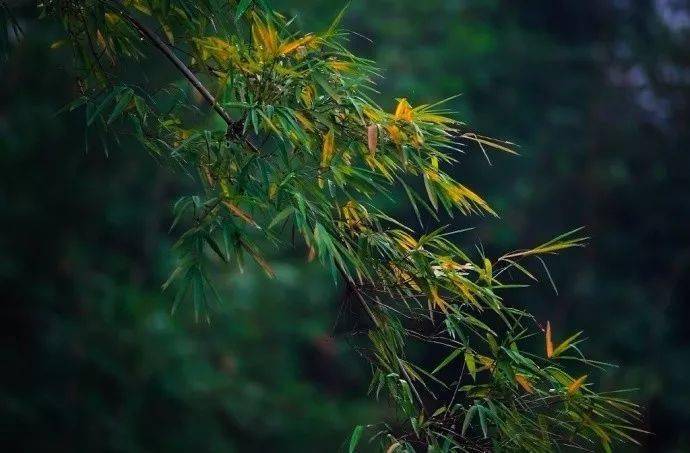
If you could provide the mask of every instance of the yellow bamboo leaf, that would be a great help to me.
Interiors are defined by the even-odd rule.
[[[351,166],[352,164],[352,155],[346,150],[342,152],[341,157],[342,162],[347,166]]]
[[[424,171],[425,176],[431,181],[435,182],[439,182],[441,179],[439,172],[433,168],[425,168]],[[453,189],[451,186],[446,187],[446,191],[452,199],[456,202],[462,198],[462,191],[458,189],[458,192],[454,194]]]
[[[424,144],[424,136],[420,133],[418,132],[412,135],[411,142],[412,146],[418,149]]]
[[[441,268],[447,271],[451,271],[455,274],[466,275],[467,271],[471,270],[474,268],[472,264],[468,263],[460,264],[451,258],[447,256],[441,256],[439,259]]]
[[[325,135],[323,140],[321,161],[320,166],[320,171],[317,180],[319,187],[324,188],[324,180],[322,176],[323,171],[329,166],[335,151],[334,140],[335,139],[333,130],[331,128]]]
[[[314,125],[303,113],[295,111],[294,114],[295,117],[305,130],[310,131],[310,132],[315,130]]]
[[[309,34],[302,37],[286,43],[281,44],[278,50],[279,54],[284,56],[289,54],[297,49],[301,46],[305,46],[309,44],[313,39],[315,39],[314,35]]]
[[[271,200],[275,199],[276,196],[278,191],[278,186],[275,182],[271,182],[269,185],[268,192],[269,199]]]
[[[558,243],[547,246],[539,247],[525,253],[522,255],[539,254],[543,254],[570,248],[573,246],[572,243],[566,242]]]
[[[532,394],[534,393],[534,389],[531,383],[527,378],[526,376],[520,374],[516,374],[515,377],[516,382],[524,389],[527,393]]]
[[[389,134],[391,141],[397,145],[401,145],[404,139],[404,135],[398,127],[394,125],[388,125],[386,128]]]
[[[270,23],[264,24],[258,16],[254,13],[253,18],[253,22],[251,29],[252,41],[255,53],[261,58],[265,60],[269,60],[277,56],[279,49],[279,40],[277,31],[275,29]]]
[[[445,180],[442,185],[447,194],[455,204],[467,209],[472,210],[472,203],[486,212],[492,215],[497,216],[496,212],[489,206],[487,202],[474,192],[472,190],[461,184]],[[441,177],[435,172],[427,172],[427,177],[434,181],[438,181]]]
[[[362,208],[360,208],[359,204],[353,200],[350,200],[343,206],[342,211],[343,217],[345,221],[349,228],[357,230],[361,230],[364,228],[363,224],[364,222],[362,217],[366,215],[366,211]]]
[[[214,179],[211,173],[210,169],[208,165],[203,165],[202,168],[204,175],[209,186],[213,186],[214,184]]]
[[[305,106],[309,108],[313,107],[313,102],[316,94],[316,90],[313,85],[307,85],[301,90],[300,97]]]
[[[352,63],[350,62],[343,61],[339,60],[330,60],[325,64],[335,71],[344,72],[348,70],[352,67]]]
[[[325,135],[323,140],[321,162],[321,168],[323,169],[329,166],[335,151],[334,141],[335,139],[334,132],[331,128]]]
[[[493,278],[493,274],[492,265],[491,261],[487,258],[484,258],[484,274],[485,279],[489,284],[492,282]]]
[[[415,109],[413,111],[414,117],[416,121],[425,122],[436,124],[452,124],[457,122],[456,120],[436,114],[424,112],[420,112]]]
[[[481,312],[483,308],[466,284],[463,281],[456,277],[453,281],[457,288],[461,291],[464,298],[475,306]]]
[[[365,156],[365,160],[371,169],[379,172],[385,177],[392,182],[393,178],[392,175],[383,163],[376,158],[374,154],[369,154]]]
[[[105,19],[108,24],[113,25],[119,22],[120,18],[115,13],[107,12],[106,11],[105,15]]]
[[[390,445],[386,451],[386,453],[393,453],[396,449],[400,447],[402,445],[398,442],[394,442],[394,443]]]
[[[445,256],[443,256],[439,258],[441,268],[445,270],[455,270],[461,267],[458,263],[456,263],[452,258]]]
[[[495,213],[489,206],[481,197],[471,190],[465,186],[461,186],[465,194],[465,196],[481,207],[488,212],[495,215]]]
[[[491,358],[486,356],[480,355],[479,354],[478,358],[483,367],[488,370],[492,372],[495,366],[495,361]]]
[[[577,340],[582,333],[583,332],[578,332],[570,337],[563,341],[560,345],[556,346],[553,352],[553,357],[557,357],[562,353],[567,350],[570,345],[576,340]]]
[[[416,248],[418,244],[416,240],[410,235],[402,231],[398,231],[397,237],[397,241],[400,246],[406,250],[410,251]]]
[[[162,28],[165,35],[168,40],[169,43],[174,44],[174,35],[170,26],[171,25],[166,24],[162,24]]]
[[[412,121],[412,108],[406,98],[400,98],[397,105],[394,116],[396,120]]]
[[[220,38],[212,36],[208,37],[200,38],[193,38],[193,40],[201,52],[202,59],[204,59],[211,57],[215,59],[220,63],[226,63],[228,62],[239,63],[239,56],[237,48],[228,42]]]
[[[569,385],[567,389],[567,393],[569,396],[574,394],[575,393],[581,388],[585,381],[588,376],[589,375],[584,375],[579,378],[575,380]]]
[[[107,49],[107,45],[103,36],[100,30],[96,30],[96,41],[101,49]]]
[[[377,123],[382,121],[384,117],[384,113],[379,110],[375,108],[368,105],[365,105],[362,110],[364,114],[367,118],[373,122]]]
[[[433,306],[437,307],[444,313],[448,313],[448,303],[444,299],[439,296],[437,287],[431,286],[430,289],[430,301]]]
[[[407,284],[409,287],[418,292],[421,292],[421,289],[410,274],[403,270],[399,268],[396,264],[391,261],[389,265],[395,277],[397,283],[403,284]]]

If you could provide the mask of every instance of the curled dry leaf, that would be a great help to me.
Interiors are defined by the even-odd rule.
[[[546,332],[546,354],[548,358],[552,358],[554,349],[553,345],[551,328],[550,321],[547,321]]]
[[[370,124],[367,129],[367,142],[368,148],[371,153],[375,153],[377,148],[378,142],[378,127],[374,124]]]

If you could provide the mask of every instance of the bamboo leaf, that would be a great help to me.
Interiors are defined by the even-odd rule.
[[[484,438],[488,438],[488,430],[486,418],[485,413],[486,409],[483,406],[479,405],[478,408],[478,413],[480,421],[480,424]]]
[[[294,213],[294,209],[292,206],[288,206],[279,212],[273,219],[270,223],[268,227],[269,230],[280,223],[281,222],[286,219],[293,213]]]
[[[349,453],[354,453],[363,433],[363,426],[361,425],[357,425],[354,429],[351,435],[348,449]]]
[[[259,265],[270,278],[275,278],[275,274],[271,267],[265,259],[251,246],[243,240],[241,238],[241,244],[243,247],[252,257]]]
[[[252,217],[238,206],[228,200],[224,200],[223,203],[232,214],[238,217],[256,228],[261,229],[261,227],[256,223]]]
[[[567,394],[570,396],[576,393],[582,386],[586,380],[588,376],[584,375],[575,380],[568,386],[567,390]]]
[[[527,377],[521,374],[515,374],[515,379],[516,381],[527,393],[532,394],[534,393],[534,389],[532,384],[528,379]]]
[[[110,91],[110,93],[105,96],[101,102],[87,117],[87,126],[91,126],[96,119],[99,115],[112,101],[115,96],[120,92],[121,88],[119,89],[114,89]]]
[[[473,380],[476,381],[476,371],[477,373],[475,358],[474,354],[469,351],[466,351],[464,355],[465,363],[470,374]]]
[[[441,370],[457,357],[463,352],[463,349],[459,348],[452,352],[446,357],[444,359],[431,373],[434,374]]]
[[[131,102],[134,95],[133,90],[127,89],[124,94],[121,95],[119,99],[107,121],[108,126],[110,124],[120,116],[125,109]]]
[[[573,342],[578,338],[579,338],[582,333],[582,331],[580,331],[570,337],[564,341],[554,349],[552,353],[552,357],[557,357],[563,352],[568,349]]]
[[[466,413],[465,416],[462,427],[461,435],[464,437],[466,432],[470,425],[472,419],[474,415],[477,411],[477,405],[473,405],[475,406],[470,407]]]
[[[324,136],[322,145],[321,168],[323,169],[328,167],[334,154],[335,147],[334,142],[335,137],[334,132],[331,128]]]
[[[241,17],[242,17],[249,7],[252,4],[253,0],[240,0],[236,8],[235,15],[235,21],[239,21]]]

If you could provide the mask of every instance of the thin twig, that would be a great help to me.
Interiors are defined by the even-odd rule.
[[[118,14],[133,26],[141,35],[152,43],[183,75],[189,82],[202,96],[206,101],[219,115],[225,121],[229,128],[228,133],[235,137],[239,137],[238,130],[240,123],[234,120],[222,106],[218,104],[215,98],[199,79],[177,56],[163,40],[152,30],[129,14],[120,0],[110,0],[118,6]],[[241,138],[251,150],[258,153],[259,151],[254,144],[249,141],[245,136]]]

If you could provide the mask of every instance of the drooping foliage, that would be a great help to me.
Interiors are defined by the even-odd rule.
[[[197,181],[198,192],[181,197],[175,204],[174,230],[183,229],[176,246],[180,261],[163,288],[172,292],[172,311],[189,304],[197,317],[209,318],[216,295],[207,267],[223,263],[242,267],[245,259],[254,260],[271,279],[274,275],[264,247],[301,247],[307,260],[317,259],[330,270],[336,284],[347,286],[351,301],[366,314],[357,331],[364,340],[361,351],[372,366],[371,394],[393,403],[399,418],[369,428],[383,451],[517,450],[552,451],[569,445],[593,449],[599,442],[607,451],[615,441],[634,441],[636,407],[617,393],[597,393],[582,368],[606,366],[583,357],[580,332],[558,342],[548,322],[542,327],[528,313],[506,301],[509,290],[536,278],[529,266],[560,250],[583,245],[575,230],[531,249],[510,252],[494,259],[480,249],[464,250],[454,240],[463,233],[441,227],[422,234],[388,216],[381,207],[397,193],[403,193],[421,223],[441,220],[441,215],[497,215],[485,200],[444,171],[465,151],[513,153],[512,144],[485,137],[456,119],[438,103],[414,106],[402,97],[389,112],[371,98],[379,72],[372,62],[352,54],[346,49],[347,34],[338,28],[339,16],[326,31],[305,34],[293,28],[290,19],[273,10],[264,1],[90,0],[44,2],[44,13],[63,22],[67,37],[53,46],[71,45],[80,77],[81,94],[67,109],[84,108],[87,124],[124,140],[134,137],[156,160]],[[141,58],[157,59],[170,67],[170,80],[147,80],[135,71]],[[441,359],[433,371],[414,364],[416,352],[431,351]],[[361,425],[354,429],[349,448],[356,448],[365,431]]]

